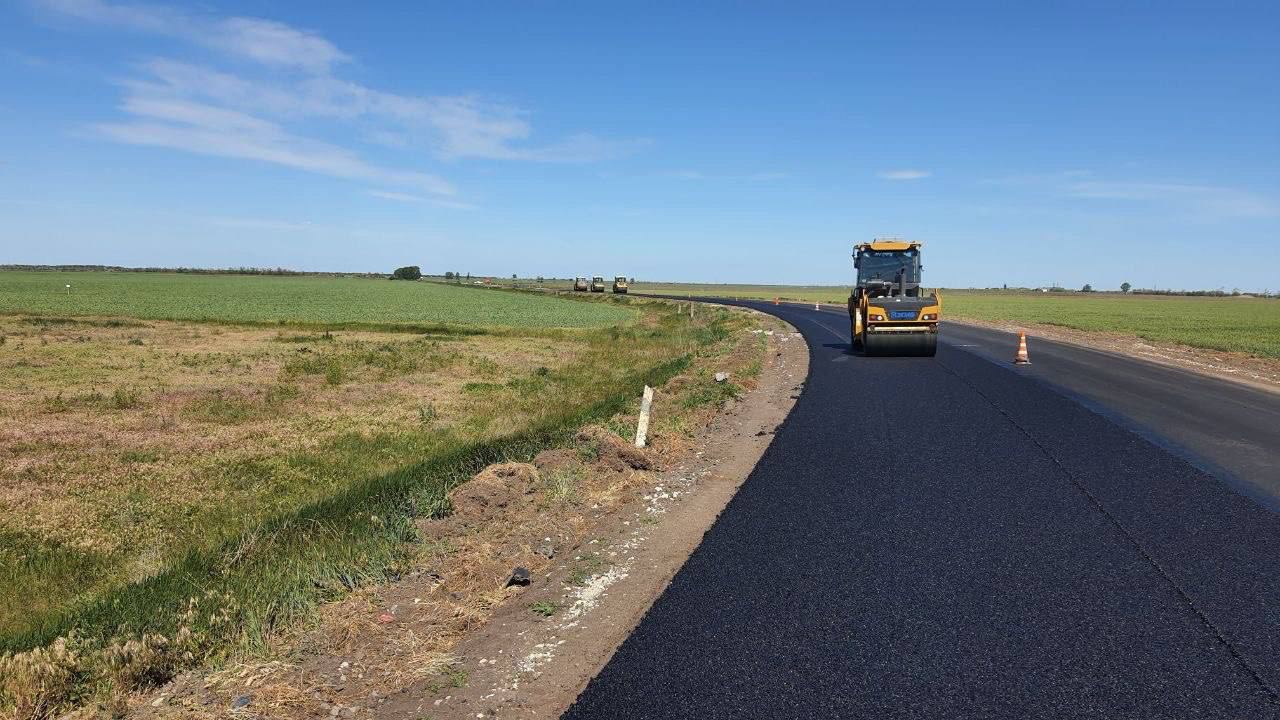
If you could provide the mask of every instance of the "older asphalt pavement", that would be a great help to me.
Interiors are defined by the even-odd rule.
[[[753,304],[794,324],[810,343],[811,365],[806,389],[755,470],[640,625],[564,716],[568,718],[776,718],[1280,717],[1280,517],[1182,458],[1053,389],[954,345],[942,344],[936,358],[866,358],[849,353],[847,320],[809,308]]]

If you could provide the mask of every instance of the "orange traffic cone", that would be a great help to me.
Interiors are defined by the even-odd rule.
[[[1025,331],[1019,331],[1019,344],[1017,352],[1013,361],[1015,365],[1027,365],[1032,363],[1029,359]]]
[[[779,301],[777,297],[776,296],[773,300],[773,304],[776,306],[779,305]]]
[[[819,311],[820,309],[819,303],[815,302],[815,311]]]

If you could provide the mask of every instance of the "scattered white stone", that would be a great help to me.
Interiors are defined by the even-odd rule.
[[[606,572],[592,577],[581,587],[576,590],[576,598],[574,603],[566,612],[566,619],[577,618],[593,609],[604,595],[607,588],[616,582],[627,577],[628,573],[625,569],[618,567],[613,567]]]

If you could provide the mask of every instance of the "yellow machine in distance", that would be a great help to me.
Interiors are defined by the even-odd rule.
[[[854,265],[858,277],[848,302],[853,346],[868,355],[915,355],[932,356],[936,354],[938,325],[941,314],[941,295],[935,290],[927,295],[922,287],[921,243],[913,241],[878,239],[854,247]]]
[[[628,279],[624,276],[615,276],[612,285],[612,292],[616,294],[626,294],[628,291]]]
[[[594,276],[591,281],[590,292],[595,293],[601,293],[605,292],[606,287],[604,279],[602,276]]]

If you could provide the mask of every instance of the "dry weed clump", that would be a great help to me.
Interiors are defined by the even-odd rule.
[[[209,592],[203,599],[191,597],[180,615],[182,623],[172,638],[156,633],[146,633],[136,638],[118,639],[105,643],[76,636],[60,637],[51,644],[20,653],[0,655],[0,718],[7,720],[45,720],[85,702],[96,701],[116,715],[122,714],[133,691],[162,685],[184,668],[205,657],[225,631],[232,629],[237,606],[229,596]]]
[[[72,697],[77,677],[82,671],[81,656],[74,643],[64,638],[60,638],[51,645],[15,655],[0,655],[0,717],[22,720],[37,720],[54,716]]]

